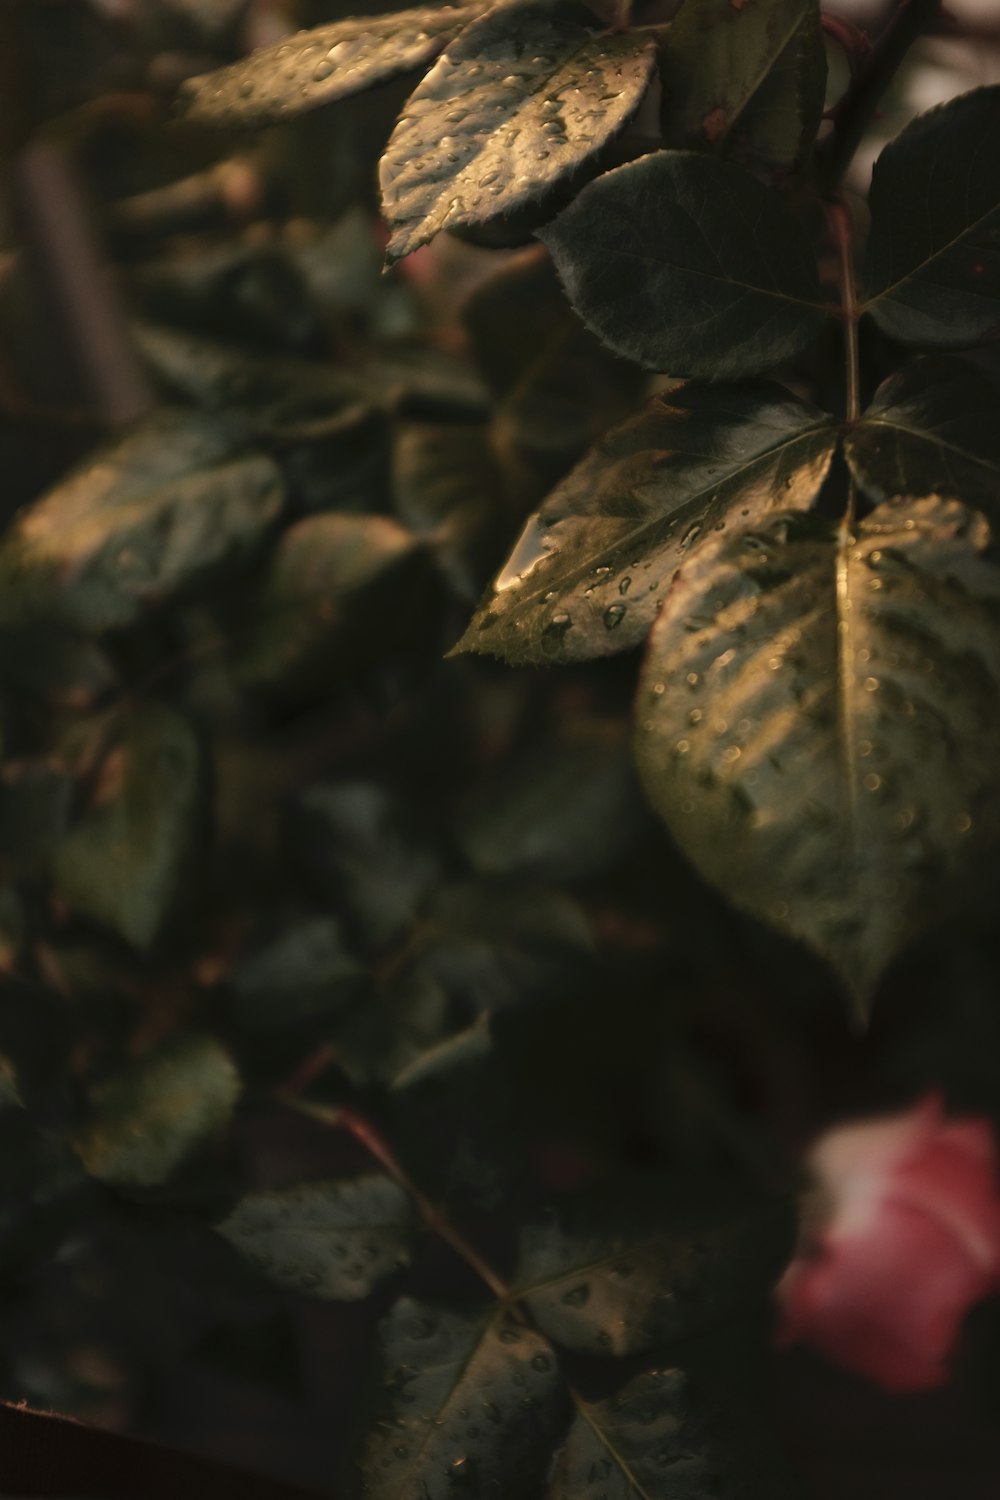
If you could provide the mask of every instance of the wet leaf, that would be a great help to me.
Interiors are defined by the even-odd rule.
[[[659,151],[598,177],[539,235],[553,255],[571,303],[590,328],[616,352],[640,364],[679,377],[732,380],[761,373],[801,352],[823,328],[830,314],[822,305],[815,253],[807,233],[783,198],[738,166],[694,152]]]
[[[302,32],[271,47],[262,48],[236,64],[186,81],[179,100],[186,118],[194,122],[226,127],[272,125],[357,93],[431,61],[451,37],[483,10],[481,4],[410,9],[381,16],[352,17]]]
[[[382,1325],[381,1334],[387,1410],[369,1439],[363,1472],[371,1500],[448,1500],[464,1487],[472,1494],[532,1494],[545,1475],[555,1431],[564,1414],[566,1400],[555,1354],[547,1340],[501,1307],[479,1318],[406,1298],[397,1303]]]
[[[767,3],[735,6],[728,0],[686,0],[664,37],[661,67],[664,85],[664,130],[668,145],[725,152],[749,166],[792,168],[806,156],[816,137],[824,104],[826,65],[818,4],[813,0],[771,0]]]
[[[560,1203],[522,1231],[514,1285],[539,1328],[560,1345],[580,1353],[618,1357],[637,1354],[713,1326],[762,1302],[784,1268],[794,1243],[794,1216],[788,1203],[760,1199],[706,1182],[694,1193],[692,1187],[667,1176],[651,1176]]]
[[[103,1083],[93,1096],[94,1117],[72,1144],[89,1174],[110,1185],[125,1187],[150,1187],[161,1183],[175,1171],[193,1151],[219,1133],[228,1122],[240,1092],[240,1077],[230,1056],[220,1044],[210,1037],[185,1037],[142,1057],[129,1068]]]
[[[875,500],[933,491],[1000,517],[1000,428],[996,422],[1000,389],[988,375],[962,359],[939,356],[919,359],[885,381],[859,423],[845,437],[845,454],[858,484]]]
[[[953,348],[986,340],[1000,332],[1000,159],[993,146],[1000,129],[1000,85],[967,93],[917,117],[887,146],[874,165],[870,197],[871,223],[864,278],[868,301],[865,307],[885,332],[903,343],[929,348]]]
[[[410,1264],[416,1217],[406,1193],[387,1177],[375,1174],[356,1178],[311,1182],[279,1190],[253,1193],[242,1199],[217,1230],[248,1262],[279,1287],[322,1299],[354,1301],[367,1297],[382,1280]]]
[[[576,1415],[546,1491],[546,1500],[704,1500],[729,1493],[743,1500],[791,1500],[802,1492],[765,1436],[745,1421],[731,1394],[720,1398],[711,1386],[690,1377],[684,1369],[665,1366],[635,1376],[613,1397],[591,1403],[575,1396]]]
[[[646,635],[692,542],[700,535],[780,509],[811,507],[831,460],[836,437],[828,417],[770,385],[721,389],[692,385],[653,401],[628,421],[608,433],[537,511],[456,649],[492,653],[513,662],[558,662],[611,654],[638,644]]]
[[[56,848],[51,862],[56,893],[70,908],[112,929],[137,949],[148,949],[160,934],[178,902],[198,848],[205,821],[205,763],[198,737],[188,721],[165,705],[147,703],[129,712],[121,741],[108,753],[89,804]]]
[[[635,113],[650,81],[656,58],[651,40],[636,34],[600,33],[594,14],[574,0],[545,4],[535,0],[507,0],[467,28],[448,48],[409,100],[381,159],[380,178],[383,210],[392,232],[386,252],[390,261],[405,256],[445,228],[475,225],[533,203],[564,181],[605,145]]]
[[[637,702],[636,754],[647,793],[689,858],[736,903],[813,947],[834,965],[861,1005],[866,1005],[885,966],[913,933],[943,914],[974,858],[1000,833],[1000,813],[992,789],[1000,743],[995,705],[1000,678],[1000,571],[984,556],[991,537],[985,519],[957,503],[932,496],[880,505],[851,535],[820,518],[780,517],[741,535],[713,540],[693,551],[652,632]]]
[[[254,551],[281,511],[284,497],[281,476],[272,460],[250,450],[250,430],[236,420],[190,412],[162,411],[145,420],[119,441],[95,455],[65,480],[21,512],[0,546],[0,614],[11,623],[43,619],[93,634],[131,624],[147,609],[185,589],[203,583],[225,566],[238,563]]]

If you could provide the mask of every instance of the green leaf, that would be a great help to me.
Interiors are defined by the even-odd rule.
[[[1000,129],[1000,85],[967,93],[917,117],[882,153],[875,164],[870,195],[871,223],[864,277],[868,300],[865,306],[885,332],[902,343],[931,348],[952,348],[986,340],[1000,333],[1000,156],[994,148]]]
[[[5,623],[47,619],[91,634],[132,624],[148,608],[246,558],[281,513],[284,495],[280,474],[270,458],[249,452],[250,431],[242,422],[190,412],[160,410],[114,444],[91,457],[67,479],[22,511],[0,545],[0,615]]]
[[[802,161],[815,141],[824,104],[827,67],[817,0],[774,0],[736,7],[731,0],[686,0],[664,37],[661,66],[664,89],[663,129],[669,146],[724,151],[751,166],[792,168]]]
[[[177,903],[197,849],[205,818],[205,764],[200,742],[190,723],[174,711],[159,704],[147,703],[128,712],[122,740],[107,756],[91,801],[78,822],[66,834],[52,855],[52,875],[59,897],[73,909],[114,930],[137,949],[148,949],[160,934]]]
[[[1000,516],[1000,425],[996,421],[1000,392],[994,380],[974,365],[959,358],[920,358],[885,381],[861,419],[845,436],[845,453],[856,482],[876,501],[931,492],[957,499],[996,517]]]
[[[185,81],[179,101],[186,119],[215,126],[259,126],[278,123],[362,91],[431,61],[450,38],[482,10],[481,4],[410,9],[381,16],[353,17],[309,30],[258,51],[234,65]]]
[[[355,1301],[367,1297],[382,1280],[409,1265],[416,1219],[407,1194],[388,1177],[374,1174],[357,1178],[304,1183],[295,1187],[249,1194],[217,1228],[219,1233],[253,1266],[281,1288],[328,1300]]]
[[[466,29],[446,51],[408,101],[379,165],[383,211],[392,231],[386,253],[390,261],[405,256],[445,228],[475,225],[533,203],[564,181],[605,145],[637,110],[656,66],[653,43],[642,35],[601,32],[594,14],[574,0],[506,0]]]
[[[608,433],[537,511],[456,649],[488,652],[516,663],[570,661],[610,654],[638,644],[649,630],[692,541],[699,535],[749,516],[755,521],[775,509],[810,508],[828,468],[836,441],[829,418],[771,385],[719,389],[692,385],[655,399],[626,423]]]
[[[150,1187],[160,1184],[174,1172],[191,1153],[221,1131],[229,1121],[240,1092],[240,1077],[229,1053],[210,1037],[185,1037],[144,1056],[125,1071],[107,1080],[93,1095],[94,1117],[72,1144],[90,1176],[119,1187]]]
[[[794,1238],[794,1217],[788,1203],[766,1200],[706,1185],[696,1192],[675,1178],[653,1175],[561,1203],[522,1231],[514,1286],[538,1326],[559,1345],[579,1353],[620,1357],[640,1353],[719,1323],[762,1301],[788,1261]]]
[[[575,1396],[576,1415],[546,1491],[546,1500],[707,1500],[714,1496],[732,1494],[742,1500],[791,1500],[802,1492],[767,1439],[745,1420],[738,1404],[743,1393],[718,1395],[712,1387],[689,1377],[683,1369],[666,1367],[634,1376],[615,1396],[592,1403]]]
[[[590,328],[616,352],[640,364],[677,376],[697,376],[722,382],[760,373],[801,352],[823,328],[830,313],[822,304],[816,259],[810,238],[784,199],[738,166],[694,152],[659,151],[597,178],[539,235],[553,255],[571,303]]]
[[[694,549],[653,630],[638,694],[636,754],[648,795],[691,860],[736,903],[813,947],[835,967],[863,1006],[887,963],[910,936],[942,914],[977,853],[997,840],[1000,812],[993,789],[1000,742],[995,706],[1000,685],[1000,571],[985,557],[991,534],[984,518],[953,501],[930,497],[881,505],[850,534],[819,517],[778,517],[761,527]]]
[[[310,693],[314,688],[327,691],[348,668],[375,655],[384,642],[386,632],[399,634],[398,617],[389,611],[399,606],[401,585],[407,563],[421,560],[416,539],[389,517],[329,513],[308,517],[288,528],[275,548],[267,577],[254,608],[252,634],[240,662],[240,675],[247,684],[284,696]]]
[[[510,1311],[499,1308],[480,1318],[407,1299],[398,1302],[381,1327],[387,1411],[371,1433],[363,1473],[371,1500],[449,1500],[463,1485],[471,1494],[517,1496],[532,1494],[545,1476],[555,1433],[565,1410],[565,1396],[554,1350],[543,1336],[520,1323]]]
[[[333,1012],[355,997],[367,973],[347,948],[339,923],[332,917],[318,916],[296,922],[271,942],[241,958],[229,978],[234,995],[231,1010],[237,1022],[251,1028],[267,1031],[295,1025],[303,1020]]]

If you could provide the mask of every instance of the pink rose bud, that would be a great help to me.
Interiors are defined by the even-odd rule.
[[[779,1340],[784,1346],[802,1340],[831,1361],[896,1393],[926,1390],[948,1382],[947,1363],[966,1313],[975,1303],[1000,1289],[1000,1202],[997,1148],[990,1124],[983,1118],[945,1119],[940,1095],[933,1092],[903,1114],[837,1127],[820,1138],[808,1157],[816,1181],[799,1252],[776,1291],[781,1313]]]

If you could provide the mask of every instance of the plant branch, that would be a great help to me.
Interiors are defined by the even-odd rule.
[[[443,1211],[429,1199],[413,1181],[388,1144],[368,1120],[352,1108],[315,1104],[285,1094],[277,1096],[285,1105],[326,1125],[348,1131],[384,1168],[412,1200],[428,1228],[452,1248],[476,1273],[500,1301],[508,1301],[511,1290],[475,1247],[447,1217]]]
[[[844,335],[845,381],[846,386],[845,415],[848,422],[856,422],[860,415],[860,380],[858,334],[859,306],[857,298],[854,270],[854,227],[850,209],[844,201],[838,198],[828,204],[828,218],[837,249]]]
[[[897,8],[869,53],[855,73],[851,83],[833,112],[831,133],[817,150],[821,173],[827,186],[834,187],[842,178],[858,148],[881,100],[908,52],[919,36],[936,22],[940,14],[941,0],[899,0]]]

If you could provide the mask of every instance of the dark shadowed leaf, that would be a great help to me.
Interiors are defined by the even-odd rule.
[[[952,348],[985,340],[1000,331],[1000,155],[994,147],[1000,131],[1000,85],[969,92],[916,118],[882,153],[874,167],[870,198],[872,220],[865,271],[866,306],[884,331],[904,343],[931,348]]]
[[[408,424],[398,424],[393,452],[393,484],[396,514],[409,531],[428,539],[440,568],[457,596],[469,604],[477,598],[512,530],[503,500],[501,479],[487,429],[476,424]]]
[[[340,924],[332,917],[318,916],[293,923],[278,937],[240,959],[229,978],[233,994],[231,1010],[236,1022],[255,1029],[268,1030],[284,1027],[337,1010],[356,995],[367,972],[346,946]]]
[[[254,1193],[242,1199],[217,1230],[249,1263],[282,1288],[323,1299],[353,1301],[366,1297],[382,1280],[409,1265],[416,1218],[406,1193],[389,1178],[375,1174],[356,1178],[311,1182],[280,1190]]]
[[[877,502],[903,495],[932,492],[959,500],[1000,517],[1000,388],[986,373],[960,358],[940,357],[919,359],[884,382],[871,405],[845,438],[845,453],[856,481]]]
[[[392,1134],[405,1166],[433,1200],[466,1210],[510,1213],[518,1190],[529,1172],[523,1123],[523,1103],[512,1078],[494,1045],[491,1018],[483,1013],[472,1027],[425,1049],[395,1076],[390,1097]]]
[[[321,898],[336,902],[364,946],[378,948],[393,939],[412,921],[425,898],[441,879],[441,864],[411,814],[383,788],[374,783],[358,781],[314,785],[303,792],[289,810],[287,837],[294,860]]]
[[[57,894],[71,908],[114,930],[139,950],[149,947],[160,933],[179,898],[204,828],[206,767],[200,741],[190,724],[173,710],[153,702],[129,712],[122,740],[106,756],[89,805],[55,850],[51,865]]]
[[[305,518],[286,530],[274,551],[268,576],[255,607],[252,635],[240,663],[241,678],[249,684],[284,697],[316,689],[329,691],[356,660],[369,660],[386,638],[381,628],[399,637],[399,624],[390,611],[394,602],[399,607],[401,582],[407,563],[413,561],[418,544],[412,535],[388,517],[326,513]]]
[[[392,232],[387,251],[390,261],[408,254],[443,229],[479,224],[532,203],[566,180],[617,133],[639,106],[656,64],[652,41],[640,35],[602,33],[594,14],[574,0],[505,0],[452,43],[407,103],[380,164],[381,203]]]
[[[762,1199],[707,1183],[697,1191],[673,1177],[650,1176],[563,1202],[522,1231],[515,1285],[538,1326],[560,1345],[584,1354],[618,1356],[635,1354],[710,1327],[762,1301],[788,1261],[794,1238],[794,1216],[789,1203]]]
[[[761,373],[801,352],[822,329],[829,315],[822,305],[816,258],[810,238],[783,198],[738,166],[694,152],[659,151],[597,178],[539,235],[551,251],[572,304],[587,324],[616,352],[643,365],[676,376],[731,380]]]
[[[545,1475],[558,1425],[564,1416],[566,1399],[554,1352],[546,1338],[523,1325],[512,1313],[500,1308],[478,1318],[405,1298],[397,1303],[381,1327],[386,1409],[369,1439],[364,1468],[367,1493],[375,1500],[451,1500],[454,1494],[519,1496],[533,1494]]]
[[[91,634],[130,624],[146,609],[250,554],[281,512],[284,486],[273,460],[249,451],[250,429],[232,419],[189,412],[160,411],[113,445],[99,452],[55,488],[21,512],[0,547],[0,615],[12,622],[45,618]]]
[[[638,644],[646,635],[690,545],[698,535],[779,509],[810,508],[826,473],[836,440],[830,420],[777,387],[761,385],[721,389],[692,385],[654,400],[626,423],[607,434],[537,511],[456,649],[488,652],[514,662],[557,662],[606,655]]]
[[[100,1086],[93,1096],[93,1118],[72,1144],[90,1175],[117,1187],[150,1187],[163,1182],[197,1148],[219,1133],[229,1120],[241,1088],[239,1075],[229,1053],[211,1037],[188,1037],[170,1043],[138,1061]]]
[[[643,373],[605,349],[567,303],[551,260],[538,244],[515,257],[478,287],[462,309],[462,320],[471,338],[475,355],[496,400],[492,426],[495,447],[515,468],[518,498],[544,494],[607,428],[628,415],[642,393]]]
[[[664,130],[669,146],[723,151],[750,165],[792,167],[803,159],[815,140],[824,103],[826,64],[817,0],[772,0],[766,4],[733,5],[731,0],[686,0],[664,38],[661,63],[664,86]]]
[[[480,784],[458,828],[462,847],[473,866],[484,874],[502,875],[522,872],[554,880],[585,879],[623,857],[645,827],[645,815],[624,733],[620,723],[587,723],[577,723],[556,738],[536,744],[527,754]]]
[[[480,4],[418,8],[380,16],[353,17],[309,30],[258,51],[235,65],[188,80],[183,87],[180,101],[187,120],[219,126],[259,126],[283,121],[372,87],[396,75],[430,62],[448,40],[484,8]]]
[[[914,931],[945,911],[948,892],[1000,830],[1000,809],[991,790],[1000,747],[996,702],[1000,681],[1000,570],[984,556],[991,537],[985,519],[953,501],[932,497],[882,504],[850,534],[817,517],[786,517],[694,549],[654,628],[638,695],[636,752],[648,795],[691,860],[735,902],[812,946],[836,967],[861,1004],[866,1004],[884,967]]]
[[[614,1397],[592,1403],[575,1396],[576,1415],[546,1492],[546,1500],[706,1500],[728,1494],[743,1500],[795,1500],[802,1492],[767,1437],[742,1414],[743,1393],[720,1392],[679,1368],[665,1367],[634,1376]]]

